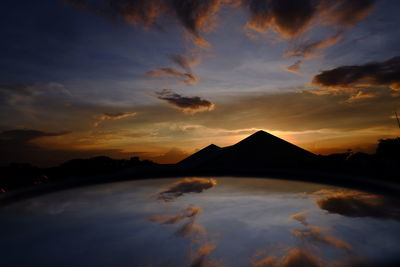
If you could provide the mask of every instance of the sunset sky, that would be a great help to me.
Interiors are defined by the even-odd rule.
[[[77,1],[51,0],[32,1],[3,0],[1,9],[0,76],[0,165],[18,161],[50,166],[72,158],[105,155],[117,158],[136,156],[162,163],[173,163],[212,143],[221,146],[231,145],[258,130],[264,130],[313,152],[324,154],[348,150],[373,152],[378,139],[398,136],[400,132],[394,116],[396,109],[400,112],[400,2],[396,0],[140,0],[99,0]]]

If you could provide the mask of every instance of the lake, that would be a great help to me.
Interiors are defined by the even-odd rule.
[[[383,266],[395,263],[400,257],[400,206],[397,199],[355,190],[313,183],[265,178],[201,177],[136,180],[88,186],[60,191],[26,199],[0,207],[0,246],[2,266],[202,266]]]

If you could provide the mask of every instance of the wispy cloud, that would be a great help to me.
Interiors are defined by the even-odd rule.
[[[111,120],[118,120],[131,117],[134,117],[138,114],[135,112],[117,112],[115,113],[105,113],[101,115],[97,116],[97,121],[93,123],[94,128],[95,127],[99,126],[100,123],[104,121]]]
[[[175,78],[184,83],[188,85],[197,83],[199,79],[193,75],[194,74],[184,72],[175,68],[165,67],[161,68],[159,68],[155,70],[149,71],[146,72],[147,75],[155,77],[171,77]]]

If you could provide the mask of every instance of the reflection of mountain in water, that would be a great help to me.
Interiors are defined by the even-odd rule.
[[[195,167],[208,170],[219,169],[233,169],[254,168],[277,167],[294,167],[313,162],[317,159],[316,155],[275,136],[263,131],[259,131],[232,146],[221,148],[215,145],[211,145],[201,150],[178,163],[179,166],[192,168]]]

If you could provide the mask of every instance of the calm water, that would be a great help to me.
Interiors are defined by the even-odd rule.
[[[339,266],[350,265],[365,266],[369,264],[381,266],[400,257],[400,212],[396,201],[372,194],[330,186],[302,182],[249,178],[227,178],[163,179],[132,181],[78,188],[45,195],[7,205],[0,210],[0,250],[2,266],[243,266],[288,266],[298,263],[302,266]]]

